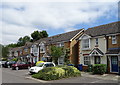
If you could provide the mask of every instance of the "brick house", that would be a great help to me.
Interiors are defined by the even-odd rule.
[[[108,68],[108,72],[117,73],[118,73],[120,69],[119,70],[120,64],[120,22],[115,22],[117,23],[112,23],[111,29],[113,26],[113,29],[109,30],[110,33],[106,36],[107,42],[107,51],[106,56],[107,54],[107,58],[108,64],[107,62]]]
[[[33,43],[31,50],[31,54],[35,54],[36,53],[37,58],[35,59],[40,60],[50,61],[52,60],[52,56],[50,55],[51,53],[51,46],[53,45],[61,47],[67,48],[70,50],[69,61],[70,59],[71,63],[76,64],[78,64],[78,43],[77,38],[81,36],[83,34],[84,30],[85,29],[80,29],[78,30],[73,31],[69,32],[68,32],[61,34],[45,38],[39,40]],[[64,60],[63,57],[60,57],[58,61],[59,63],[57,64],[61,65],[59,64],[64,64]],[[35,53],[33,50],[33,49],[37,51]]]
[[[120,31],[118,29],[118,22],[115,22],[107,24],[94,27],[90,28],[87,29],[84,33],[79,39],[79,64],[83,64],[83,70],[86,70],[88,67],[88,65],[93,64],[91,65],[96,64],[107,64],[109,71],[111,66],[110,65],[111,60],[110,62],[110,56],[112,53],[112,51],[109,51],[114,48],[118,50],[114,50],[116,53],[117,51],[117,55],[119,54],[118,52],[120,51],[120,45],[119,38],[118,38],[119,36]],[[115,42],[116,42],[115,39],[117,39],[119,40],[117,40],[117,43],[113,45],[112,43],[111,45],[112,41],[107,37],[111,36],[110,37],[113,35],[117,35],[116,37],[114,36],[113,42]],[[118,64],[118,60],[115,58],[114,60],[113,58],[113,62],[115,59]]]

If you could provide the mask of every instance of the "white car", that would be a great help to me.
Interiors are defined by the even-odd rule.
[[[42,62],[44,63],[39,63],[39,64],[35,66],[30,68],[29,71],[31,73],[37,73],[44,68],[49,67],[55,67],[55,64],[52,62]]]

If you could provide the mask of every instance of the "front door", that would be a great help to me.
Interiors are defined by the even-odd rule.
[[[118,72],[118,57],[116,56],[111,56],[111,71],[114,72]]]
[[[94,59],[95,64],[100,64],[101,62],[100,56],[95,56],[95,61]]]

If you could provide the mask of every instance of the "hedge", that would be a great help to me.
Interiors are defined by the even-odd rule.
[[[63,78],[71,77],[80,76],[81,75],[79,70],[76,70],[78,69],[72,66],[64,66],[62,67],[51,67],[45,68],[39,71],[37,74],[33,74],[32,77],[39,79],[46,80],[55,80]]]
[[[107,65],[105,64],[96,64],[94,65],[93,66],[93,74],[102,74],[106,73]]]

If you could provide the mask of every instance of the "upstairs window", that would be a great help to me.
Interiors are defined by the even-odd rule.
[[[64,42],[60,42],[62,43],[59,43],[55,46],[60,47],[64,47]]]
[[[112,44],[117,44],[117,40],[115,35],[113,36],[112,37]]]
[[[26,52],[28,52],[28,49],[26,48],[23,50]]]
[[[82,47],[83,49],[87,49],[90,48],[90,43],[89,45],[90,41],[89,39],[84,39],[82,43]]]
[[[98,45],[98,38],[96,38],[96,45]]]
[[[45,46],[42,42],[40,45],[40,52],[45,52]]]

